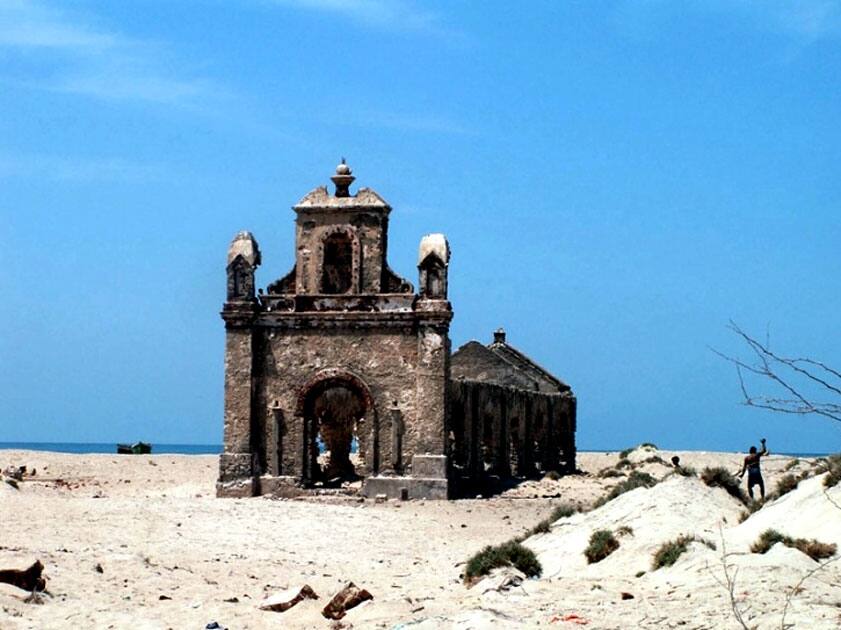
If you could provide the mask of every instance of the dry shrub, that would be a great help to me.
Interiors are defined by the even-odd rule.
[[[674,468],[674,472],[679,475],[686,477],[697,477],[697,472],[695,468],[688,466],[679,465]]]
[[[751,546],[751,552],[765,554],[774,544],[781,543],[789,547],[795,548],[817,561],[818,560],[829,558],[836,554],[837,546],[833,543],[825,543],[812,539],[806,539],[800,538],[794,539],[773,529],[767,529],[761,533],[759,538]]]
[[[696,536],[682,535],[677,538],[662,544],[653,557],[652,566],[653,571],[665,566],[672,566],[683,553],[687,550],[690,543],[695,542],[702,543],[712,550],[716,550],[716,545],[710,541]]]
[[[657,463],[666,466],[670,465],[661,457],[657,455],[653,455],[643,460],[642,463]]]
[[[783,472],[788,472],[799,465],[800,464],[800,460],[796,458],[787,463],[783,470]]]
[[[588,547],[585,549],[584,554],[590,564],[598,562],[602,560],[619,548],[619,542],[610,530],[597,530],[592,533],[590,538]]]
[[[623,450],[619,453],[619,456],[620,460],[627,459],[627,458],[635,449],[635,447],[630,447]]]
[[[578,507],[571,504],[562,504],[555,507],[552,512],[550,516],[550,521],[554,522],[562,518],[568,517],[578,512],[579,511]]]
[[[556,470],[549,470],[544,476],[545,479],[548,479],[553,481],[557,481],[561,479],[561,474]]]
[[[522,535],[514,539],[516,542],[520,542],[533,535],[551,532],[551,524],[560,519],[570,516],[578,511],[577,507],[570,504],[562,504],[555,507],[549,517],[542,520]]]
[[[824,479],[823,483],[826,488],[830,488],[838,485],[841,480],[841,453],[832,455],[826,460],[825,469],[828,474]]]
[[[655,570],[665,566],[672,566],[677,560],[688,548],[689,543],[694,539],[690,536],[682,535],[677,538],[662,544],[660,548],[654,554],[652,565],[652,569]]]
[[[605,468],[600,471],[597,475],[597,477],[602,478],[608,478],[621,477],[625,474],[614,468]]]
[[[487,574],[495,568],[507,566],[512,566],[519,570],[528,577],[540,576],[542,572],[542,566],[532,551],[515,540],[511,540],[500,545],[494,546],[487,546],[468,560],[465,569],[465,582],[473,582],[478,578]]]
[[[596,501],[593,508],[599,507],[624,493],[639,487],[651,487],[657,484],[657,480],[648,473],[637,471],[632,471],[627,479],[623,480],[611,489],[607,494]]]
[[[634,465],[627,457],[621,457],[615,466],[617,470],[629,467],[633,469]]]
[[[701,479],[708,487],[720,487],[747,506],[750,504],[750,500],[742,488],[739,481],[729,471],[722,467],[706,467],[701,474]]]
[[[778,498],[796,489],[799,483],[800,479],[791,474],[786,474],[777,481],[774,494],[776,498]]]

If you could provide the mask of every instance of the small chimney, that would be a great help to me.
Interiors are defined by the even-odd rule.
[[[494,332],[494,343],[506,343],[506,331],[501,327]]]

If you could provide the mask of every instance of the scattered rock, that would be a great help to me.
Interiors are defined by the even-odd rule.
[[[159,601],[171,600],[172,598],[166,595],[163,594],[158,597]]]
[[[634,595],[628,592],[621,592],[621,599],[624,600],[628,600],[633,599],[636,597]]]
[[[321,613],[325,618],[337,620],[343,618],[348,610],[366,601],[374,599],[368,590],[358,588],[353,582],[348,582],[344,588],[336,594],[324,608]]]
[[[258,607],[261,610],[277,612],[283,612],[294,606],[304,599],[318,599],[318,596],[309,585],[305,585],[299,588],[287,589],[274,594],[268,597],[261,602]]]
[[[375,503],[381,503],[386,502],[388,498],[386,494],[377,494],[375,497]]]
[[[238,603],[239,601],[238,597],[235,596],[222,600],[226,603]]]
[[[104,573],[104,570],[101,564],[99,563],[95,563],[97,564],[93,567],[96,572],[101,574]]]

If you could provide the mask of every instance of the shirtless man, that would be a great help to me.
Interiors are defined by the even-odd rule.
[[[748,492],[751,499],[754,499],[753,490],[753,485],[759,485],[762,500],[764,501],[765,495],[764,481],[761,474],[760,465],[760,458],[768,453],[766,446],[766,441],[764,437],[761,440],[762,450],[758,452],[756,446],[750,446],[749,455],[744,458],[743,466],[738,476],[741,479],[746,471],[748,472]]]

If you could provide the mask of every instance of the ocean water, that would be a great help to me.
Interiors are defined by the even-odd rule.
[[[80,454],[97,453],[116,454],[116,443],[59,443],[37,442],[0,442],[0,449],[33,450]],[[222,452],[222,445],[192,444],[174,444],[152,443],[152,454],[186,454],[190,455],[209,454],[218,454]],[[809,453],[787,452],[771,453],[775,454],[796,457],[827,457],[830,453],[825,452],[813,452]],[[602,450],[590,449],[579,449],[578,452],[617,452],[622,449],[606,449]],[[358,445],[354,437],[351,448],[351,452],[357,452]],[[320,452],[325,452],[325,447],[319,438],[317,443]]]
[[[116,454],[116,442],[102,443],[59,443],[37,442],[0,442],[0,449],[33,450],[80,454],[99,453]],[[152,443],[152,454],[186,454],[190,455],[211,454],[218,454],[222,452],[222,445],[174,444]]]

